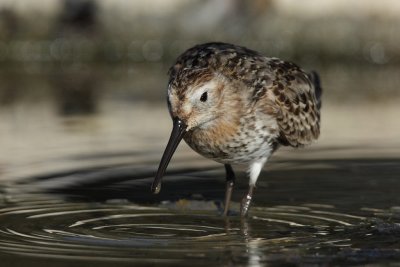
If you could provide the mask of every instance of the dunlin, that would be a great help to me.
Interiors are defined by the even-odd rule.
[[[241,216],[247,215],[257,180],[264,165],[272,154],[280,146],[303,147],[319,137],[320,126],[321,89],[318,76],[315,72],[307,73],[293,63],[274,58],[266,57],[255,51],[243,47],[225,43],[207,43],[194,46],[179,56],[169,71],[168,94],[167,98],[169,111],[173,121],[173,129],[152,186],[152,192],[159,193],[161,186],[161,180],[172,156],[182,138],[194,150],[205,157],[212,159],[225,165],[227,182],[225,197],[224,215],[227,215],[235,178],[231,164],[244,164],[248,166],[249,180],[249,189],[241,204]]]

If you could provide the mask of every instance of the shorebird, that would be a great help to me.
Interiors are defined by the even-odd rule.
[[[161,180],[173,154],[182,138],[194,150],[203,156],[224,164],[226,171],[226,183],[224,215],[228,213],[235,177],[231,164],[243,164],[248,165],[249,189],[241,203],[241,216],[247,216],[257,180],[264,165],[273,153],[280,146],[302,147],[309,144],[320,136],[320,125],[321,89],[318,75],[314,72],[307,73],[293,63],[274,58],[266,57],[257,52],[244,47],[231,44],[214,42],[194,46],[178,57],[175,63],[169,70],[169,77],[167,98],[169,111],[173,121],[173,129],[151,188],[153,193],[158,193],[161,188]]]

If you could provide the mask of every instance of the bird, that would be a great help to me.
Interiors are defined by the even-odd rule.
[[[246,217],[250,208],[257,181],[263,167],[272,154],[281,146],[302,147],[310,144],[320,136],[321,87],[319,75],[314,70],[308,73],[295,64],[275,57],[267,57],[258,52],[242,46],[220,42],[212,42],[196,45],[182,53],[168,71],[167,102],[173,125],[172,131],[150,190],[156,195],[161,189],[161,181],[174,152],[182,139],[195,151],[205,157],[224,164],[226,175],[225,201],[223,215],[227,217],[236,175],[231,165],[243,165],[248,166],[249,188],[240,205],[240,216]]]

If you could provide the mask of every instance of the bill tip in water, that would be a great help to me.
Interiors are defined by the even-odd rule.
[[[161,190],[161,183],[159,183],[155,186],[153,185],[151,189],[153,193],[154,194],[158,194]]]

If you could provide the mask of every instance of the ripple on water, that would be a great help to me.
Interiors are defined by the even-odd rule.
[[[329,206],[308,205],[296,206],[279,206],[267,208],[254,207],[249,218],[241,221],[236,215],[226,219],[218,215],[217,210],[195,210],[190,207],[199,207],[199,201],[186,201],[185,211],[181,209],[180,202],[173,202],[157,206],[147,207],[127,203],[115,204],[66,203],[62,201],[44,199],[27,201],[0,210],[0,252],[39,257],[96,260],[176,263],[190,259],[196,259],[202,262],[229,262],[256,265],[263,262],[297,262],[303,255],[313,263],[319,262],[344,261],[350,254],[355,262],[367,261],[390,252],[394,258],[399,256],[398,245],[394,245],[393,235],[400,233],[400,225],[383,218],[371,220],[365,210],[366,217],[342,213]],[[370,253],[364,252],[371,243],[379,243],[381,251]],[[214,204],[206,203],[202,206],[211,206]]]

